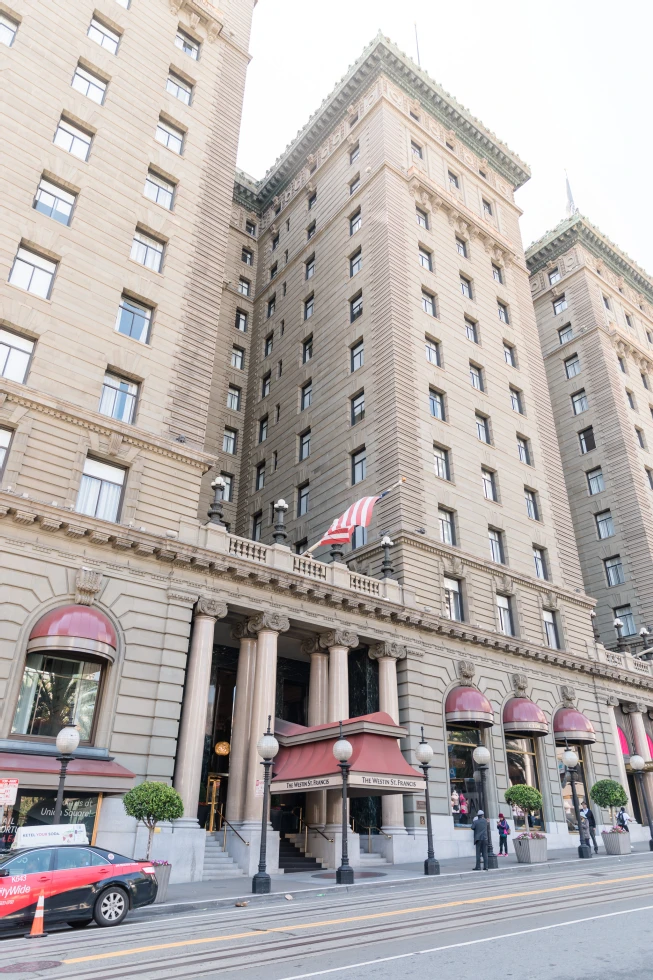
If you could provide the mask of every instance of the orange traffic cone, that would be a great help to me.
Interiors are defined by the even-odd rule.
[[[45,937],[48,934],[44,932],[44,892],[41,891],[37,904],[33,921],[30,933],[26,934],[25,938]]]

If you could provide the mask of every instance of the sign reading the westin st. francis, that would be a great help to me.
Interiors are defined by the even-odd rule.
[[[415,778],[382,774],[351,772],[348,781],[350,787],[359,789],[364,788],[369,790],[370,795],[374,795],[374,790],[387,792],[406,793],[415,793],[422,792],[424,788],[423,778],[416,774]],[[341,787],[342,779],[339,773],[315,777],[282,781],[273,781],[271,787],[272,793],[300,792],[316,790],[322,790]]]

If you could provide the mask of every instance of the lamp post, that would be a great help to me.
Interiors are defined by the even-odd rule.
[[[60,763],[60,774],[54,816],[54,824],[57,825],[61,822],[61,818],[63,805],[63,796],[66,774],[68,765],[73,755],[79,744],[80,738],[79,732],[75,726],[69,725],[60,730],[56,738],[56,746],[59,754],[57,758]]]
[[[211,482],[211,487],[214,491],[214,498],[208,509],[208,513],[209,523],[217,524],[223,527],[223,511],[224,491],[226,487],[226,482],[220,475]]]
[[[384,552],[383,562],[381,567],[382,575],[382,579],[387,579],[392,577],[393,573],[393,566],[390,557],[390,548],[393,547],[394,543],[388,535],[383,535],[381,542]]]
[[[484,746],[480,745],[473,751],[473,759],[481,774],[482,795],[484,811],[488,825],[488,869],[498,869],[498,860],[493,850],[488,804],[487,783],[487,774],[489,769],[490,755],[489,750]]]
[[[640,791],[640,795],[643,799],[646,816],[650,832],[649,849],[653,852],[653,824],[646,792],[643,783],[643,774],[646,764],[645,760],[639,755],[631,755],[629,760],[631,768],[634,772],[638,782]]]
[[[587,859],[592,857],[592,852],[591,847],[582,837],[580,812],[576,787],[576,780],[578,777],[577,767],[579,762],[579,758],[576,752],[567,745],[562,757],[562,760],[567,770],[570,777],[572,792],[572,797],[576,821],[578,826],[580,841],[578,848],[578,856],[582,859]]]
[[[421,730],[421,741],[416,748],[416,757],[424,774],[425,782],[425,797],[427,832],[427,857],[424,863],[424,875],[440,875],[440,866],[434,854],[429,788],[429,765],[434,753],[432,747],[424,740],[424,729],[422,725]]]
[[[347,807],[347,780],[350,767],[349,760],[353,751],[351,743],[342,736],[342,722],[340,722],[340,729],[339,738],[333,746],[333,754],[337,761],[342,774],[342,832],[341,865],[336,871],[336,883],[341,884],[354,884],[354,869],[349,865],[348,854],[348,830]]]
[[[271,879],[266,870],[267,832],[270,782],[270,771],[273,761],[279,750],[279,744],[270,729],[271,716],[268,716],[268,725],[267,730],[257,743],[257,752],[261,757],[264,768],[264,785],[259,864],[258,871],[252,878],[252,894],[269,894],[271,890]]]
[[[274,504],[275,520],[273,531],[273,538],[274,544],[283,545],[287,538],[287,534],[285,526],[285,515],[290,506],[281,498]]]

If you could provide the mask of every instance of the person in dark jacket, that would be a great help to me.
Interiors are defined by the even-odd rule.
[[[483,810],[479,810],[472,826],[473,832],[473,837],[476,849],[476,864],[473,870],[477,871],[481,870],[480,862],[482,856],[483,866],[483,870],[488,871],[488,823],[485,817]]]
[[[592,840],[595,853],[598,853],[598,847],[596,835],[596,821],[593,812],[589,806],[585,804],[584,812],[588,825],[589,834]]]
[[[508,851],[507,843],[508,841],[508,836],[510,833],[510,827],[503,813],[500,813],[497,825],[497,829],[499,837],[499,857],[504,853],[507,857]]]

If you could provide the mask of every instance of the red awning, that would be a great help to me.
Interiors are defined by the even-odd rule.
[[[503,727],[506,734],[517,736],[531,736],[538,737],[548,734],[549,728],[546,718],[541,708],[534,702],[527,698],[515,697],[506,702],[503,712]]]
[[[562,707],[555,713],[553,725],[556,743],[562,744],[568,741],[574,744],[590,744],[596,742],[596,736],[592,723],[584,714],[574,707]]]
[[[454,726],[459,725],[481,728],[491,727],[494,723],[494,716],[492,708],[487,698],[476,688],[468,686],[459,686],[452,689],[447,696],[445,708],[445,714],[447,723]]]
[[[66,652],[85,652],[113,660],[116,652],[117,640],[115,629],[105,615],[97,609],[81,605],[69,605],[52,610],[41,618],[31,631],[28,643],[28,651],[55,650]]]
[[[67,768],[66,784],[69,788],[89,790],[123,792],[132,787],[135,774],[115,761],[77,758],[71,760]],[[60,764],[57,758],[53,756],[0,752],[0,772],[20,776],[20,788],[48,788],[57,784],[60,771]]]

